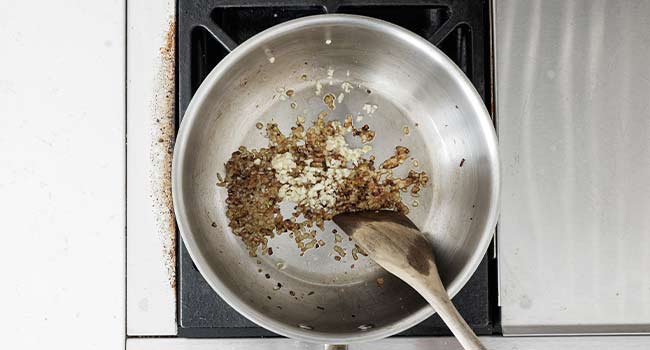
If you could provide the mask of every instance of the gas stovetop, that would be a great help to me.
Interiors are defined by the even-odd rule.
[[[177,74],[179,122],[197,88],[212,69],[236,46],[256,34],[274,25],[293,19],[316,14],[335,13],[357,14],[386,20],[417,33],[437,46],[463,70],[491,110],[492,98],[491,53],[488,1],[467,0],[413,1],[269,1],[178,0],[177,39]],[[178,287],[179,337],[249,337],[278,336],[251,322],[234,310],[214,292],[197,270],[183,244],[180,244],[178,264]],[[496,267],[491,248],[471,279],[453,300],[459,311],[477,334],[492,334],[498,330]],[[399,335],[415,336],[451,335],[439,316],[435,315]]]

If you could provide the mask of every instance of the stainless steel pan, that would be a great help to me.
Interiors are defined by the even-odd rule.
[[[217,293],[238,311],[260,325],[279,334],[312,342],[347,343],[377,339],[400,332],[427,318],[434,312],[416,292],[364,257],[354,263],[349,253],[342,263],[332,259],[332,222],[320,236],[329,244],[300,257],[295,243],[286,235],[272,239],[273,255],[260,256],[261,265],[251,258],[239,238],[230,232],[225,214],[225,190],[216,186],[218,172],[224,173],[224,164],[239,146],[262,147],[266,142],[254,124],[274,120],[286,131],[299,114],[310,120],[326,107],[315,91],[319,80],[323,92],[342,93],[342,83],[348,80],[354,87],[329,117],[342,119],[346,113],[359,114],[366,103],[379,106],[375,112],[364,119],[377,133],[373,152],[380,160],[388,157],[396,144],[407,146],[431,179],[431,185],[423,191],[409,217],[426,233],[433,244],[443,282],[453,297],[471,276],[487,249],[496,223],[499,188],[499,173],[496,138],[491,121],[481,99],[468,80],[452,61],[432,45],[409,31],[382,21],[358,16],[324,15],[304,18],[276,26],[248,40],[230,54],[210,73],[193,98],[179,130],[173,159],[173,191],[174,205],[182,237],[198,269]],[[283,89],[294,89],[295,110],[281,97]],[[383,287],[376,283],[378,277],[384,277]],[[402,127],[409,126],[410,134],[404,135]]]

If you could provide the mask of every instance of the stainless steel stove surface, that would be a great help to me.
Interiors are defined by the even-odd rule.
[[[194,92],[213,67],[240,43],[273,25],[304,16],[328,13],[343,13],[363,15],[382,19],[402,26],[424,37],[445,52],[468,76],[488,106],[492,111],[492,83],[490,50],[489,1],[462,0],[420,1],[380,1],[369,3],[358,1],[325,2],[321,1],[256,1],[178,0],[177,50],[178,100],[179,122]],[[185,247],[181,243],[178,255],[178,295],[179,319],[178,335],[184,337],[259,337],[278,336],[256,325],[234,310],[214,292],[196,269]],[[493,334],[499,330],[497,299],[496,264],[491,247],[474,275],[453,301],[461,313],[477,334]],[[439,317],[435,315],[420,324],[400,334],[414,336],[447,335],[451,334]]]

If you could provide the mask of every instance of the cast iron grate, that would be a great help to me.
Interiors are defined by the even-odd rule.
[[[194,93],[211,70],[235,47],[252,36],[279,23],[305,16],[327,13],[339,13],[356,14],[382,19],[404,27],[425,38],[440,48],[466,73],[487,105],[491,104],[491,85],[489,46],[488,0],[388,1],[303,1],[297,0],[269,1],[178,0],[177,25],[178,99],[179,123]],[[190,337],[259,337],[276,335],[257,326],[235,311],[216,294],[198,272],[182,243],[179,250],[178,268],[179,336]],[[495,292],[494,273],[486,256],[469,283],[453,300],[460,312],[478,334],[491,334],[495,329],[496,314],[494,308]],[[451,334],[438,317],[435,315],[400,335],[421,336]]]

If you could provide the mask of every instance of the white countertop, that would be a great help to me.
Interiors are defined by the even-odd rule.
[[[123,0],[103,1],[64,1],[3,1],[0,15],[0,194],[3,246],[0,263],[3,268],[3,284],[0,290],[2,349],[119,349],[124,347],[125,337],[125,88],[125,4]]]

